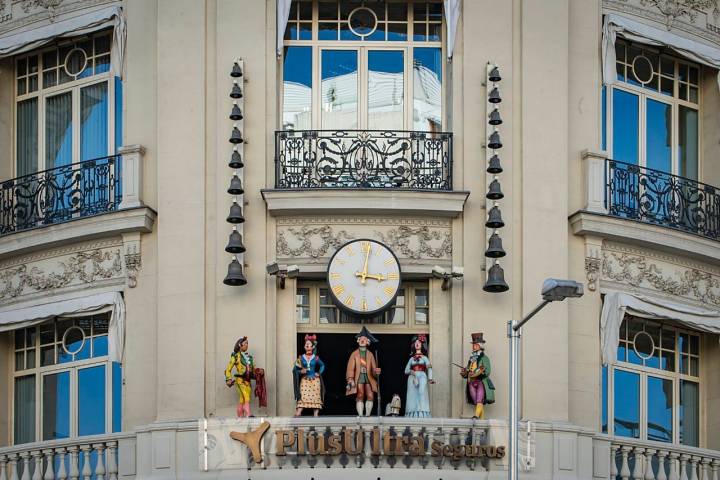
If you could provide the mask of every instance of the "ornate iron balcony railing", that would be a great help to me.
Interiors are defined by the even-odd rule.
[[[121,182],[121,156],[115,155],[85,161],[54,168],[5,181],[0,184],[0,236],[41,226],[62,223],[67,221],[117,210],[122,199]]]
[[[613,160],[607,160],[606,207],[610,215],[655,224],[688,232],[716,240],[720,239],[720,195],[717,188],[697,181],[648,168]]]
[[[276,174],[275,187],[279,189],[322,188],[380,188],[452,191],[452,133],[374,130],[305,130],[301,131],[276,131]]]

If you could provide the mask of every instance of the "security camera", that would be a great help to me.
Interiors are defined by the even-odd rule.
[[[454,278],[462,278],[464,275],[464,269],[463,267],[459,267],[453,266],[451,270],[451,273]]]
[[[447,272],[444,268],[436,265],[432,268],[432,274],[433,278],[438,278],[442,279],[446,278]]]
[[[280,270],[279,266],[277,262],[275,262],[267,264],[266,269],[267,273],[270,275],[277,275]]]
[[[287,277],[290,278],[296,278],[299,274],[299,270],[300,270],[298,265],[291,265],[287,267]]]

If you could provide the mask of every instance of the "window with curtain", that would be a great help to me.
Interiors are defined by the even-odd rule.
[[[699,447],[700,388],[701,335],[668,324],[655,322],[627,315],[620,328],[617,364],[603,367],[602,376],[602,432],[617,436],[694,446]]]
[[[442,54],[443,20],[441,0],[417,0],[412,2],[379,0],[370,1],[358,0],[297,0],[292,2],[285,34],[283,62],[282,128],[286,130],[320,129],[331,130],[345,129],[443,131],[443,78],[444,58]]]
[[[121,431],[121,397],[122,371],[120,363],[108,361],[108,327],[110,313],[96,315],[73,318],[60,318],[37,326],[16,330],[14,334],[15,345],[14,352],[13,438],[14,444],[69,438]]]
[[[113,154],[121,140],[121,122],[117,120],[121,111],[121,83],[118,78],[112,79],[110,71],[110,54],[112,39],[112,31],[104,31],[92,35],[63,42],[16,58],[16,173],[20,176]]]

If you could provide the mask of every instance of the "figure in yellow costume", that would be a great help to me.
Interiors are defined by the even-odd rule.
[[[237,412],[237,417],[251,417],[250,406],[252,387],[251,381],[256,378],[256,375],[262,372],[262,369],[256,369],[252,355],[247,352],[248,348],[248,341],[247,337],[241,337],[236,343],[229,362],[225,371],[225,377],[228,387],[236,386],[239,397]],[[235,368],[236,374],[232,373]]]

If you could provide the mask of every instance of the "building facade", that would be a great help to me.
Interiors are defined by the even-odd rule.
[[[720,366],[720,163],[720,4],[715,0],[443,0],[0,0],[0,351],[0,479],[171,478],[503,478],[507,477],[508,321],[521,319],[539,304],[545,278],[573,279],[585,283],[584,297],[551,303],[523,328],[521,364],[521,478],[717,479],[720,471]],[[406,404],[406,367],[415,335],[425,335],[434,383],[428,384],[431,418],[381,416],[394,393]],[[382,372],[371,416],[357,416],[355,399],[346,394],[346,365],[363,325],[379,341],[371,346]],[[326,394],[320,418],[295,417],[293,366],[309,334],[316,335]],[[256,366],[263,369],[267,405],[251,395],[253,418],[237,418],[237,391],[226,384],[227,361],[240,337],[247,337]],[[472,352],[471,335],[482,332],[496,402],[484,406],[484,418],[475,418],[460,370]],[[333,256],[363,257],[365,267],[329,268]]]

